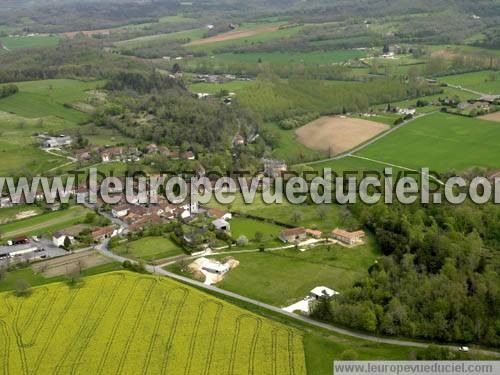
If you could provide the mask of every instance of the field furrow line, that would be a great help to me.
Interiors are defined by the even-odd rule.
[[[146,296],[141,304],[140,309],[136,317],[132,328],[129,336],[126,342],[125,348],[121,356],[117,370],[115,374],[121,374],[124,365],[127,358],[130,347],[133,340],[137,331],[137,328],[143,316],[142,316],[145,308],[149,302],[150,299],[155,286],[159,285],[158,284],[158,280],[154,279],[151,284],[146,293]]]
[[[220,318],[223,308],[223,304],[218,302],[213,301],[218,305],[217,310],[212,327],[211,334],[211,339],[207,355],[206,364],[204,374],[206,375],[210,374],[210,370],[213,359],[213,355],[215,347],[215,343],[217,338],[217,334],[219,326]]]
[[[45,314],[40,319],[38,324],[33,331],[33,335],[31,339],[27,340],[26,346],[29,347],[34,346],[38,337],[39,333],[43,328],[44,324],[48,321],[46,317],[51,315],[51,312],[59,294],[59,289],[54,293],[52,293],[52,297],[47,308],[47,310]]]
[[[19,333],[21,335],[21,339],[22,339],[22,335],[31,325],[35,316],[37,316],[40,310],[42,305],[42,301],[48,294],[48,290],[45,286],[44,288],[40,288],[43,290],[42,294],[39,298],[34,309],[31,309],[31,311],[25,323],[19,328],[18,323],[19,325],[18,317],[16,317],[16,329]],[[21,310],[23,305],[25,300],[24,299],[21,308]]]
[[[83,318],[82,319],[78,330],[75,335],[71,340],[71,342],[66,348],[61,358],[57,363],[52,374],[56,375],[59,373],[66,359],[68,359],[71,352],[75,348],[75,343],[82,335],[87,325],[90,320],[89,318],[95,309],[98,304],[97,301],[102,294],[104,289],[106,279],[103,277],[95,294],[91,300],[91,307],[87,308]]]
[[[291,375],[295,375],[295,369],[294,350],[294,338],[293,331],[289,330],[288,333],[288,346],[289,362],[289,366]]]
[[[90,340],[103,320],[105,315],[111,306],[119,290],[118,285],[124,278],[124,275],[120,274],[120,277],[115,283],[112,287],[112,291],[111,295],[107,299],[103,310],[98,317],[91,326],[88,333],[83,335],[84,344],[80,346],[78,350],[77,355],[75,359],[71,368],[71,374],[75,374],[80,364],[81,359],[85,351]]]
[[[251,348],[249,358],[249,374],[253,375],[255,372],[255,356],[258,339],[262,325],[262,319],[258,318],[254,318],[257,322],[257,324],[252,340]]]
[[[122,306],[116,319],[113,327],[103,354],[99,363],[99,365],[96,374],[102,374],[104,367],[106,361],[113,343],[115,339],[116,334],[120,325],[124,315],[130,303],[132,297],[136,290],[139,283],[140,283],[141,279],[136,279],[129,292],[125,301]]]
[[[157,338],[156,334],[160,327],[161,321],[166,310],[167,306],[169,306],[172,295],[177,291],[180,290],[184,292],[184,294],[188,293],[187,289],[183,288],[174,288],[168,292],[165,296],[160,310],[156,319],[153,331],[152,337],[151,337],[147,352],[147,356],[143,366],[142,374],[146,375],[151,361],[152,356],[152,352],[156,344]]]
[[[44,358],[49,347],[62,321],[66,316],[69,310],[78,296],[80,289],[73,290],[73,292],[67,302],[55,321],[44,345],[42,345],[42,349],[35,363],[35,367],[31,374],[38,374],[38,371],[43,359]]]
[[[164,358],[162,360],[162,365],[160,373],[161,375],[165,375],[168,362],[168,358],[175,336],[177,328],[181,315],[181,311],[184,306],[186,301],[189,294],[189,290],[186,290],[186,292],[178,305],[174,315],[174,318],[167,342]]]
[[[211,303],[216,304],[218,311],[222,308],[221,304],[215,301],[209,300],[205,300],[199,303],[197,315],[193,329],[193,333],[191,337],[188,353],[186,366],[184,371],[185,375],[189,375],[191,372],[192,361],[194,354],[195,349],[196,341],[198,334],[199,327],[201,323],[202,317],[203,319],[204,309]]]
[[[251,315],[247,314],[241,314],[236,320],[236,326],[235,335],[233,340],[230,358],[229,374],[234,374],[234,369],[236,358],[238,342],[239,335],[241,327],[241,322],[245,319],[249,319],[255,321],[257,325],[253,336],[250,349],[248,366],[249,368],[249,373],[253,374],[254,370],[254,363],[255,351],[257,343],[258,336],[262,322],[262,320]]]
[[[10,341],[10,337],[7,329],[7,325],[4,320],[0,320],[0,326],[4,342],[4,346],[2,356],[3,366],[3,373],[5,374],[9,374],[9,359]]]

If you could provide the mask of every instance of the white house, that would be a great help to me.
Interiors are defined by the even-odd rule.
[[[334,290],[324,286],[318,286],[311,290],[309,296],[314,299],[318,300],[319,299],[329,299],[341,293]]]
[[[230,224],[226,220],[220,219],[216,219],[218,220],[214,220],[212,223],[217,230],[226,231],[230,231]]]
[[[71,137],[63,135],[62,135],[58,137],[51,137],[47,138],[44,142],[44,147],[49,148],[62,147],[71,145],[72,142]]]
[[[410,108],[402,108],[397,112],[402,115],[415,115],[416,113],[416,109]]]
[[[57,247],[64,247],[64,245],[66,238],[70,238],[68,239],[72,242],[74,241],[74,237],[72,236],[68,236],[66,233],[62,232],[56,232],[53,236],[52,240],[54,245]]]
[[[125,205],[121,205],[114,207],[111,212],[112,216],[116,218],[122,218],[128,215],[129,211],[129,207]]]
[[[208,261],[202,263],[202,270],[204,270],[208,272],[220,275],[223,275],[228,272],[230,268],[227,264],[224,264],[209,260]]]

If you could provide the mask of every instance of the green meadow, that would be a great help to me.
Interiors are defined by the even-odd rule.
[[[134,241],[121,244],[115,249],[113,249],[115,252],[124,256],[147,261],[166,258],[183,254],[183,250],[168,238],[164,237],[144,237],[144,238]]]
[[[231,233],[233,238],[237,239],[241,236],[245,236],[249,241],[254,241],[257,233],[261,233],[263,242],[273,241],[277,239],[279,234],[283,228],[279,226],[274,224],[252,219],[242,218],[234,218],[230,221],[231,229]]]
[[[215,60],[222,62],[266,63],[277,64],[298,64],[321,65],[325,65],[342,62],[350,59],[359,58],[366,56],[366,52],[358,50],[335,50],[333,51],[294,52],[273,52],[251,53],[227,53],[215,55]]]
[[[357,154],[371,159],[417,169],[424,167],[428,167],[436,171],[441,172],[453,169],[464,170],[475,167],[496,168],[500,167],[500,145],[497,140],[500,139],[500,126],[494,122],[441,113],[434,113],[416,120],[412,122],[364,149]]]
[[[188,86],[191,91],[198,93],[203,93],[216,94],[224,90],[229,92],[233,92],[237,93],[242,90],[249,88],[253,85],[254,81],[231,81],[233,82],[221,83],[204,83],[206,82],[192,84]]]
[[[23,49],[40,48],[48,48],[57,46],[59,42],[60,38],[56,36],[22,36],[18,37],[5,37],[0,39],[4,46],[9,50]]]
[[[54,116],[76,123],[81,123],[89,120],[89,115],[64,106],[65,104],[85,101],[88,97],[87,91],[95,89],[103,85],[104,81],[94,81],[88,82],[66,79],[55,79],[51,80],[24,82],[15,83],[19,89],[19,93],[0,100],[0,110],[12,113],[29,118],[38,118],[48,116]]]
[[[341,292],[349,287],[357,280],[365,275],[368,268],[380,255],[371,238],[368,243],[354,248],[347,248],[337,245],[323,246],[306,250],[302,252],[296,249],[289,249],[260,253],[262,252],[230,254],[241,263],[237,268],[232,269],[218,286],[245,296],[278,306],[286,306],[298,301],[308,295],[309,291],[317,286],[326,286]]]
[[[500,76],[498,72],[492,71],[479,71],[481,72],[476,72],[454,75],[446,76],[439,79],[441,81],[446,83],[487,94],[493,94],[500,95]]]
[[[192,41],[196,40],[201,39],[206,31],[206,29],[202,28],[198,28],[196,29],[186,30],[172,33],[164,34],[159,34],[147,36],[140,37],[115,43],[116,47],[132,48],[140,46],[149,42],[164,41],[184,41],[188,40]]]
[[[0,232],[3,239],[13,238],[25,235],[30,235],[51,234],[56,231],[69,227],[82,221],[87,213],[92,212],[81,206],[75,206],[65,210],[52,212],[30,218],[17,221],[0,226]]]

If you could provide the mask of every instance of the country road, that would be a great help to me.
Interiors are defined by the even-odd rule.
[[[329,331],[348,336],[373,342],[384,344],[408,347],[426,348],[435,343],[428,343],[405,340],[380,337],[374,336],[343,328],[311,319],[307,317],[287,312],[278,307],[267,304],[241,295],[212,286],[206,285],[203,283],[165,270],[157,266],[146,265],[146,270],[151,273],[161,275],[178,281],[187,284],[210,291],[251,304],[288,317]],[[103,255],[111,258],[121,263],[128,260],[135,263],[135,261],[113,253],[107,249],[107,241],[95,248]],[[491,356],[500,357],[500,353],[492,351],[484,350],[470,350],[476,353]],[[458,350],[456,346],[434,344],[454,350]]]

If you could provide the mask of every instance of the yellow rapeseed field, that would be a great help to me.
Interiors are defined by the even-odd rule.
[[[0,294],[0,373],[5,374],[237,374],[306,374],[301,332],[256,315],[169,279],[162,279],[125,272],[115,272],[108,274],[86,278],[81,286],[72,287],[59,283],[37,288],[27,297],[18,297],[11,293]]]

